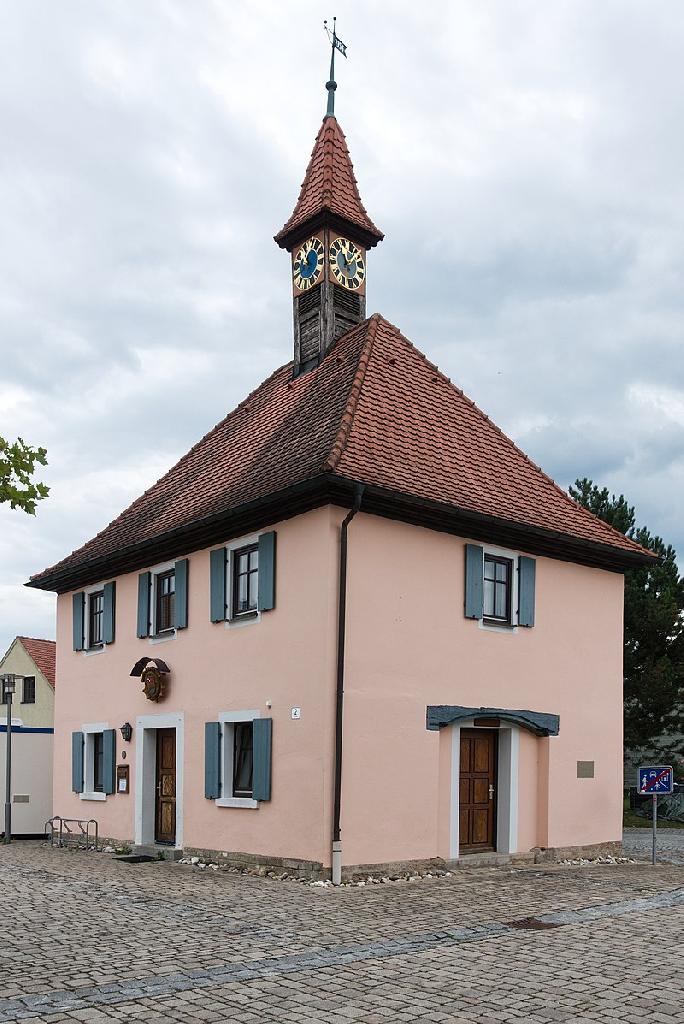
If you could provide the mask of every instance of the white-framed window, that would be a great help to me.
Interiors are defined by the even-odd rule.
[[[258,801],[253,798],[253,722],[262,716],[258,709],[233,712],[221,712],[218,717],[220,728],[220,760],[221,796],[215,800],[218,806],[229,807],[258,808]]]
[[[254,534],[231,542],[227,545],[226,566],[226,617],[228,626],[259,621],[260,615],[258,604],[259,544],[259,534]]]
[[[156,567],[151,570],[150,605],[150,636],[152,640],[159,639],[168,639],[176,636],[175,617],[176,586],[175,575],[175,562],[171,562]]]
[[[104,638],[104,583],[99,583],[84,589],[83,612],[84,619],[83,626],[84,650],[86,654],[100,653],[105,649]]]
[[[109,728],[107,723],[95,723],[82,726],[83,738],[83,790],[80,794],[80,800],[104,801],[107,797],[104,791],[104,732]]]
[[[518,623],[518,568],[519,552],[492,546],[485,546],[483,550],[483,615],[480,624],[483,628],[516,631]]]

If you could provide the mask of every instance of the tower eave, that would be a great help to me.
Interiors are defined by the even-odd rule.
[[[290,251],[300,243],[323,227],[330,227],[344,235],[350,235],[366,249],[375,248],[384,238],[384,234],[378,230],[373,231],[327,208],[323,208],[319,212],[303,221],[290,227],[286,225],[274,236],[274,240],[280,248]]]

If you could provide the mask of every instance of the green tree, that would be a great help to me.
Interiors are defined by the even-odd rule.
[[[684,578],[679,575],[674,548],[646,528],[637,526],[634,507],[630,506],[623,495],[616,496],[585,478],[569,488],[570,495],[586,508],[624,534],[659,556],[654,565],[628,569],[625,573],[624,644],[624,703],[625,745],[632,749],[650,746],[654,740],[684,731]]]
[[[26,444],[20,437],[12,444],[0,436],[0,504],[9,502],[11,509],[19,508],[29,514],[35,515],[37,502],[48,496],[49,489],[45,484],[33,482],[33,478],[37,465],[47,466],[47,453],[45,448],[34,448]]]

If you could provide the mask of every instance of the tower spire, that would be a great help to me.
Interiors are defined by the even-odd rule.
[[[346,45],[336,36],[336,17],[334,17],[332,33],[328,28],[327,21],[324,21],[324,27],[331,44],[331,56],[329,78],[326,84],[326,88],[328,91],[328,96],[326,116],[335,116],[334,103],[337,86],[335,79],[335,70],[334,66],[335,58],[335,51],[338,50],[346,58]]]

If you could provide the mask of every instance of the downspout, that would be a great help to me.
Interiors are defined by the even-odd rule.
[[[337,661],[335,733],[334,805],[333,812],[332,856],[332,880],[335,885],[341,884],[342,852],[340,825],[342,770],[343,716],[346,612],[346,592],[348,535],[348,526],[360,508],[365,485],[357,484],[355,488],[354,505],[341,523],[340,540]]]

